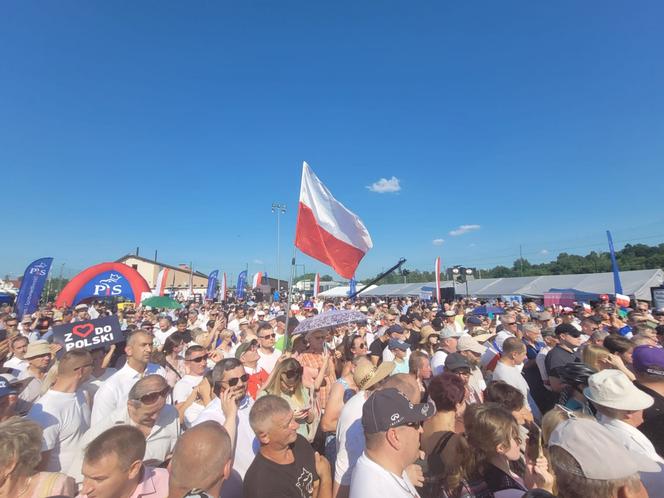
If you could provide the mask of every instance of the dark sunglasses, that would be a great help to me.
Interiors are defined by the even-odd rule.
[[[188,359],[184,360],[187,361],[192,362],[199,363],[208,359],[208,355],[207,354],[199,357]]]
[[[148,405],[153,404],[159,400],[162,397],[166,398],[170,391],[170,387],[167,387],[160,391],[149,393],[140,397],[139,400],[144,404]]]
[[[571,337],[575,338],[579,338],[582,334],[580,331],[576,331],[574,332],[566,332],[566,335],[568,335]]]
[[[287,371],[283,372],[289,380],[290,379],[301,377],[303,373],[303,367],[301,366]]]
[[[417,431],[422,426],[422,422],[410,422],[403,424],[400,426],[405,426],[416,429]]]
[[[236,386],[240,380],[244,383],[246,383],[247,382],[249,378],[249,374],[244,374],[243,376],[231,378],[226,381],[230,387]]]
[[[365,349],[366,347],[365,343],[363,342],[360,343],[360,344],[356,346],[356,348],[361,349]]]
[[[272,333],[273,334],[270,334],[258,337],[261,339],[269,339],[276,338],[276,334]]]

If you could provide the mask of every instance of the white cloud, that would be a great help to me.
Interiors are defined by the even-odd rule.
[[[539,254],[544,256],[549,254],[549,251],[546,249],[542,249],[539,253]]]
[[[263,260],[259,259],[255,259],[254,258],[253,263],[258,265],[262,265],[264,264]]]
[[[440,238],[435,238],[437,239],[433,239],[432,244],[436,246],[440,246],[444,243],[444,239]]]
[[[449,235],[454,236],[458,236],[474,231],[481,229],[480,225],[473,224],[469,224],[467,225],[461,225],[456,229],[453,230],[449,232]]]
[[[381,178],[366,188],[373,192],[378,193],[393,193],[397,192],[401,190],[400,182],[399,179],[393,176],[389,180],[385,178]]]

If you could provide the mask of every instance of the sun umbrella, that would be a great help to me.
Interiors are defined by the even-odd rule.
[[[293,331],[293,335],[307,333],[311,331],[353,323],[367,320],[367,316],[359,311],[347,310],[331,310],[301,321]]]
[[[472,314],[477,315],[483,315],[487,316],[491,314],[492,315],[502,314],[505,312],[503,308],[495,306],[479,306],[472,311]]]
[[[141,301],[141,306],[145,307],[160,308],[175,309],[179,309],[184,306],[176,300],[170,297],[166,296],[154,296],[149,298],[148,298]]]

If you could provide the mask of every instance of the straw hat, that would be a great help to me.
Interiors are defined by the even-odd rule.
[[[355,368],[353,372],[353,379],[359,390],[364,390],[368,389],[391,374],[395,367],[395,362],[387,361],[382,363],[376,368],[369,362],[360,362]]]

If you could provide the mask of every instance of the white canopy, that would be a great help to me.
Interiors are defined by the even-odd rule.
[[[326,291],[319,293],[319,297],[348,297],[350,292],[350,286],[339,286],[330,289]],[[377,288],[377,285],[371,285],[359,293],[364,295],[364,293]],[[358,289],[362,289],[363,284],[358,283],[356,287]]]
[[[508,295],[520,295],[525,297],[542,298],[545,292],[562,292],[573,293],[586,299],[593,298],[603,294],[614,294],[613,273],[602,273],[501,278],[468,280],[468,295],[487,298]],[[660,286],[664,281],[664,272],[660,269],[625,271],[620,272],[623,294],[643,300],[651,300],[650,288]],[[412,284],[384,284],[362,294],[368,297],[387,297],[418,296],[424,291],[435,289],[435,282]],[[455,287],[455,295],[466,295],[466,284],[449,281],[442,281],[441,287]]]

